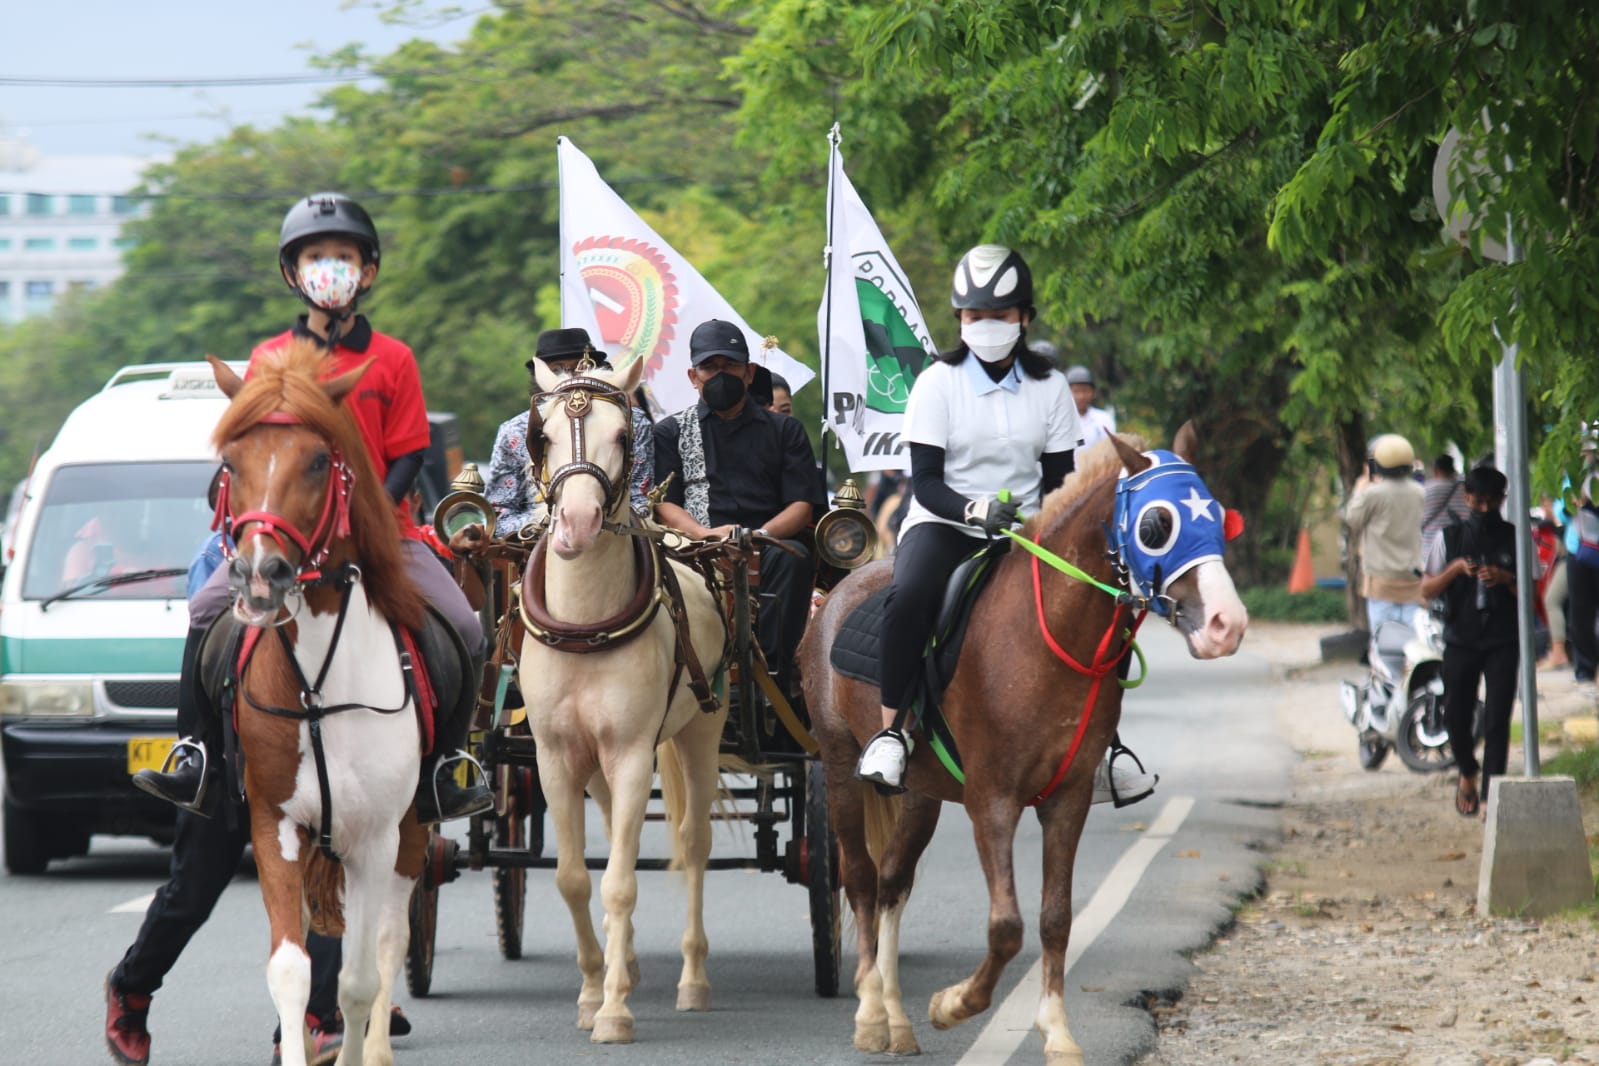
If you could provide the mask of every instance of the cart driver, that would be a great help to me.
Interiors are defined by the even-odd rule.
[[[731,323],[713,319],[700,324],[691,335],[688,376],[701,398],[695,405],[655,423],[655,484],[667,486],[664,500],[656,507],[655,520],[697,538],[735,536],[741,527],[784,542],[791,551],[769,545],[761,552],[757,639],[781,690],[790,691],[794,656],[807,619],[815,568],[808,546],[797,537],[813,523],[819,490],[815,457],[801,422],[753,403],[748,391],[755,372],[743,330]]]

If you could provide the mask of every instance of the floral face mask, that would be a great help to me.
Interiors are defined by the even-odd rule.
[[[299,273],[300,290],[311,303],[324,310],[334,312],[343,310],[353,304],[360,289],[361,273],[359,266],[335,258],[322,258],[301,267]]]

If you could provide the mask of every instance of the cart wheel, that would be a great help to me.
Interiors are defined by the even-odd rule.
[[[527,872],[525,867],[496,867],[492,874],[494,894],[496,927],[502,959],[510,961],[522,958]],[[531,772],[525,769],[512,770],[517,785],[510,793],[505,816],[492,821],[492,843],[495,849],[528,851],[529,829],[528,809],[531,789]]]
[[[809,892],[815,968],[815,988],[818,995],[831,998],[839,994],[843,908],[838,876],[839,850],[837,835],[832,829],[827,806],[824,768],[818,760],[806,763],[806,789],[805,808],[806,880]]]
[[[430,991],[437,929],[439,887],[446,879],[452,868],[457,846],[454,841],[440,836],[435,829],[429,837],[426,865],[413,890],[408,913],[410,934],[405,962],[407,987],[411,995],[418,998],[426,997]]]

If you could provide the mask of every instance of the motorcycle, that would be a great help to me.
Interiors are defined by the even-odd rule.
[[[1443,645],[1442,624],[1427,611],[1418,611],[1412,627],[1394,620],[1380,623],[1369,647],[1369,674],[1363,683],[1342,682],[1340,696],[1343,712],[1359,734],[1358,750],[1361,767],[1375,771],[1382,765],[1391,749],[1397,751],[1407,768],[1420,773],[1443,772],[1456,766],[1444,719]]]

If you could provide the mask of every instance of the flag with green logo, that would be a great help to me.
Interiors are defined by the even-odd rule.
[[[908,445],[899,437],[904,410],[914,380],[936,353],[912,289],[868,210],[844,173],[836,126],[830,135],[831,161],[828,199],[828,272],[825,296],[818,313],[818,330],[822,354],[826,425],[843,444],[851,470],[909,469]]]

